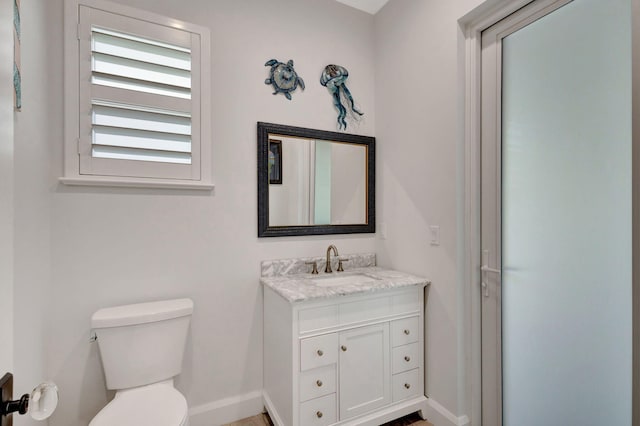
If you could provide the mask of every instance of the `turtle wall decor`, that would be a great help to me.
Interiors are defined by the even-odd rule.
[[[279,93],[283,93],[288,100],[292,99],[291,94],[299,85],[303,91],[305,88],[304,82],[302,78],[298,76],[294,68],[293,60],[290,60],[286,63],[280,62],[275,59],[271,59],[265,63],[265,66],[270,66],[269,77],[265,80],[265,84],[273,86],[274,90],[273,96]]]
[[[347,110],[342,102],[342,97],[346,98],[351,103],[351,111],[359,116],[365,115],[355,107],[354,99],[346,85],[346,81],[349,75],[348,69],[339,65],[331,64],[326,66],[322,73],[320,80],[321,85],[326,87],[333,96],[334,105],[338,110],[338,116],[337,121],[340,129],[346,129],[347,127],[346,115],[347,117]]]

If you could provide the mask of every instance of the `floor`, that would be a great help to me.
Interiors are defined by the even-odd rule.
[[[273,424],[266,413],[258,415],[225,425],[226,426],[273,426]],[[412,414],[380,426],[434,426],[425,420],[421,420],[417,414]]]

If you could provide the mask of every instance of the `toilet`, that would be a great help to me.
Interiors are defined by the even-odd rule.
[[[188,408],[185,397],[173,386],[173,378],[181,372],[185,346],[190,320],[193,310],[193,302],[189,299],[170,300],[113,307],[98,310],[92,317],[91,324],[96,335],[104,370],[107,388],[116,391],[115,397],[94,417],[88,426],[188,426]]]

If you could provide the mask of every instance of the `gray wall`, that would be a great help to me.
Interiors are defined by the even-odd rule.
[[[31,33],[23,40],[24,111],[16,116],[16,207],[16,318],[31,325],[16,343],[17,365],[28,376],[22,392],[42,378],[55,379],[61,390],[60,408],[49,423],[55,426],[85,426],[112,395],[106,391],[96,346],[88,343],[91,313],[102,307],[139,301],[188,296],[196,303],[183,374],[176,381],[192,408],[216,408],[224,400],[254,393],[262,388],[262,295],[258,280],[260,259],[321,255],[331,242],[344,253],[377,251],[381,265],[424,275],[433,280],[427,304],[427,394],[455,415],[465,414],[466,407],[460,403],[459,362],[464,350],[458,343],[458,251],[460,202],[456,184],[461,177],[459,144],[462,136],[456,103],[458,39],[456,20],[481,0],[392,0],[375,18],[329,0],[249,0],[183,1],[131,0],[124,3],[212,28],[212,118],[215,191],[211,192],[67,187],[56,182],[62,171],[63,131],[62,0],[23,2],[23,27]],[[387,224],[387,240],[378,240],[373,235],[264,239],[256,239],[256,121],[264,121],[336,131],[336,115],[329,93],[317,83],[322,69],[328,62],[343,65],[350,70],[349,87],[366,116],[358,127],[350,125],[349,132],[377,136],[378,222]],[[293,102],[271,94],[264,62],[270,59],[293,60],[308,89],[293,94]],[[428,244],[428,225],[441,225],[441,246],[433,247]],[[0,196],[12,194],[0,187]]]
[[[35,385],[50,377],[45,368],[49,348],[47,344],[52,297],[51,288],[51,252],[55,249],[50,240],[51,190],[56,185],[52,173],[51,155],[60,140],[55,128],[61,125],[61,107],[56,104],[61,97],[60,89],[61,83],[50,79],[49,75],[57,75],[61,60],[55,56],[55,50],[43,42],[43,36],[52,29],[58,31],[58,25],[48,18],[52,6],[47,2],[34,2],[22,1],[21,6],[21,34],[23,104],[22,111],[14,114],[15,137],[14,250],[14,319],[15,323],[14,340],[14,371],[16,379],[15,397],[31,391]],[[20,416],[15,422],[19,425],[38,425],[28,416]],[[67,296],[67,306],[78,301]]]
[[[0,72],[0,134],[0,334],[3,338],[4,345],[0,345],[0,377],[13,370],[13,242],[14,238],[13,221],[14,214],[13,201],[14,190],[13,185],[14,146],[13,139],[13,97],[12,93],[13,49],[13,1],[7,0],[0,0],[0,18],[3,24],[0,28],[0,61],[1,65]]]
[[[256,121],[264,121],[336,131],[336,115],[330,94],[318,82],[323,67],[329,63],[340,63],[350,69],[350,88],[367,117],[353,132],[368,135],[374,134],[373,17],[332,1],[191,0],[187,2],[134,0],[122,3],[209,27],[212,33],[212,118],[215,191],[207,192],[66,187],[56,182],[62,171],[62,52],[62,0],[23,3],[34,15],[47,14],[47,23],[32,32],[38,39],[24,54],[24,62],[36,75],[24,82],[33,92],[25,101],[17,138],[27,144],[17,166],[24,166],[28,181],[17,188],[26,194],[21,211],[30,211],[31,229],[19,225],[23,248],[37,242],[36,259],[44,261],[31,271],[23,270],[26,286],[17,305],[31,303],[34,309],[21,308],[21,316],[35,315],[44,325],[33,330],[20,351],[39,350],[45,354],[44,372],[60,386],[61,404],[49,424],[64,426],[84,426],[113,395],[106,391],[96,346],[88,343],[91,314],[99,308],[119,304],[176,297],[191,297],[196,303],[183,373],[176,382],[193,409],[216,408],[224,398],[241,398],[262,388],[262,295],[258,280],[261,259],[321,255],[329,243],[335,243],[343,253],[373,251],[373,235],[300,238],[256,239]],[[308,88],[289,101],[264,84],[268,69],[263,63],[272,58],[285,61],[293,59]],[[27,168],[31,149],[42,149],[45,154],[35,152],[38,170]],[[40,155],[50,155],[50,164],[41,164]],[[39,342],[44,332],[47,336],[44,349]],[[40,317],[40,307],[46,311],[46,318]]]
[[[375,16],[376,134],[378,145],[378,222],[386,225],[387,239],[377,243],[378,264],[426,276],[432,279],[426,309],[426,394],[456,417],[467,414],[467,408],[460,402],[463,389],[458,386],[465,349],[460,346],[462,327],[458,320],[458,300],[461,295],[458,287],[459,271],[462,265],[458,255],[461,232],[458,217],[463,214],[462,193],[459,189],[463,178],[462,145],[464,130],[458,118],[463,106],[458,100],[458,66],[459,38],[457,20],[482,2],[478,0],[392,0]],[[429,225],[440,225],[440,246],[430,246]]]

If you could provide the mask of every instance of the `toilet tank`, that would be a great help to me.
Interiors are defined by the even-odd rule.
[[[98,310],[92,317],[92,328],[96,334],[108,389],[118,390],[141,386],[169,379],[179,374],[181,370],[185,346],[191,315],[193,311],[193,302],[189,299],[170,300],[113,307]]]

